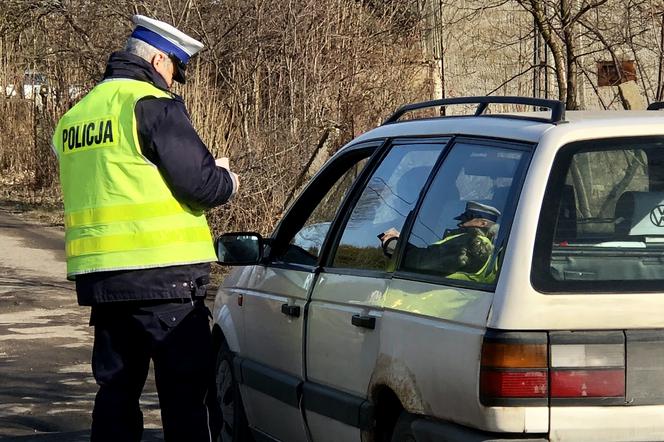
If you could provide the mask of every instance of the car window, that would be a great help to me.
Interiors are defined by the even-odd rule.
[[[489,284],[494,283],[499,269],[496,257],[498,237],[510,206],[508,202],[513,195],[518,194],[519,175],[527,158],[525,151],[462,142],[455,144],[443,163],[426,195],[409,235],[400,270],[460,281],[467,281]]]
[[[561,150],[554,164],[554,173],[550,179],[539,225],[535,259],[531,276],[534,284],[545,291],[637,291],[664,279],[664,218],[664,140],[649,139],[618,140],[577,143]]]
[[[420,193],[444,145],[424,143],[420,144],[394,145],[372,175],[354,207],[347,221],[335,253],[332,266],[344,268],[385,271],[393,254],[384,250],[382,238],[393,231],[394,236],[394,246],[390,249],[395,250],[399,234],[403,227],[407,217],[414,208]]]
[[[305,208],[292,211],[284,222],[290,227],[297,223],[301,227],[294,229],[287,229],[283,236],[288,235],[287,246],[283,248],[281,253],[277,254],[275,260],[281,262],[316,266],[325,239],[338,209],[346,195],[366,164],[371,150],[366,150],[364,154],[354,155],[337,161],[332,167],[336,169],[332,172],[335,176],[322,176],[308,188],[298,201],[305,197],[306,192],[317,194],[307,203]]]

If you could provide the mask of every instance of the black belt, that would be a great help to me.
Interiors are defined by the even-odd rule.
[[[192,283],[191,292],[191,296],[192,300],[199,300],[206,298],[207,289],[205,285],[209,283],[209,276],[203,276],[198,278]]]

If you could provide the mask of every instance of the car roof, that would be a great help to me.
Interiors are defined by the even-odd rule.
[[[565,115],[565,120],[555,124],[543,121],[548,118],[549,112],[522,112],[479,115],[481,116],[451,116],[401,121],[382,125],[355,138],[349,145],[365,141],[384,138],[459,135],[477,136],[534,143],[539,142],[545,132],[571,129],[597,131],[606,128],[626,127],[634,124],[636,120],[648,124],[664,124],[664,114],[656,111],[599,110],[597,111],[568,111]]]

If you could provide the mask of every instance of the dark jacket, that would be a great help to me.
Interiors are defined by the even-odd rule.
[[[409,247],[406,256],[406,267],[417,270],[429,272],[443,276],[449,275],[457,272],[461,272],[473,274],[480,271],[492,257],[493,247],[490,241],[487,229],[471,227],[469,228],[462,228],[446,231],[442,241],[429,245],[425,248]]]
[[[135,109],[140,146],[145,157],[156,165],[176,199],[197,210],[209,209],[227,202],[234,192],[234,184],[230,175],[225,169],[217,167],[214,159],[192,126],[183,101],[178,95],[174,99],[156,98],[146,98],[139,101]],[[210,265],[206,263],[126,271],[99,272],[76,276],[76,287],[79,305],[90,305],[120,301],[148,301],[178,299],[189,299],[193,292],[204,293],[200,287],[208,282]],[[148,82],[163,90],[168,90],[166,83],[147,61],[127,52],[116,52],[109,58],[104,78],[129,78]]]

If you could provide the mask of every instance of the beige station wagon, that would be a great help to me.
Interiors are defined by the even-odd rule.
[[[358,137],[338,152],[310,182],[268,239],[249,232],[222,235],[217,244],[220,263],[239,266],[223,281],[214,308],[214,334],[218,346],[217,385],[224,417],[223,440],[344,442],[348,441],[664,441],[664,119],[658,111],[567,112],[558,101],[513,97],[473,97],[437,101],[405,106],[377,128]],[[482,231],[483,264],[470,268],[474,248],[449,246],[450,231],[458,237],[467,209],[479,207],[492,215],[490,232]],[[462,104],[476,109],[469,115],[401,120],[423,109]],[[486,113],[507,107],[526,112]],[[393,233],[390,248],[382,239],[388,231]]]

